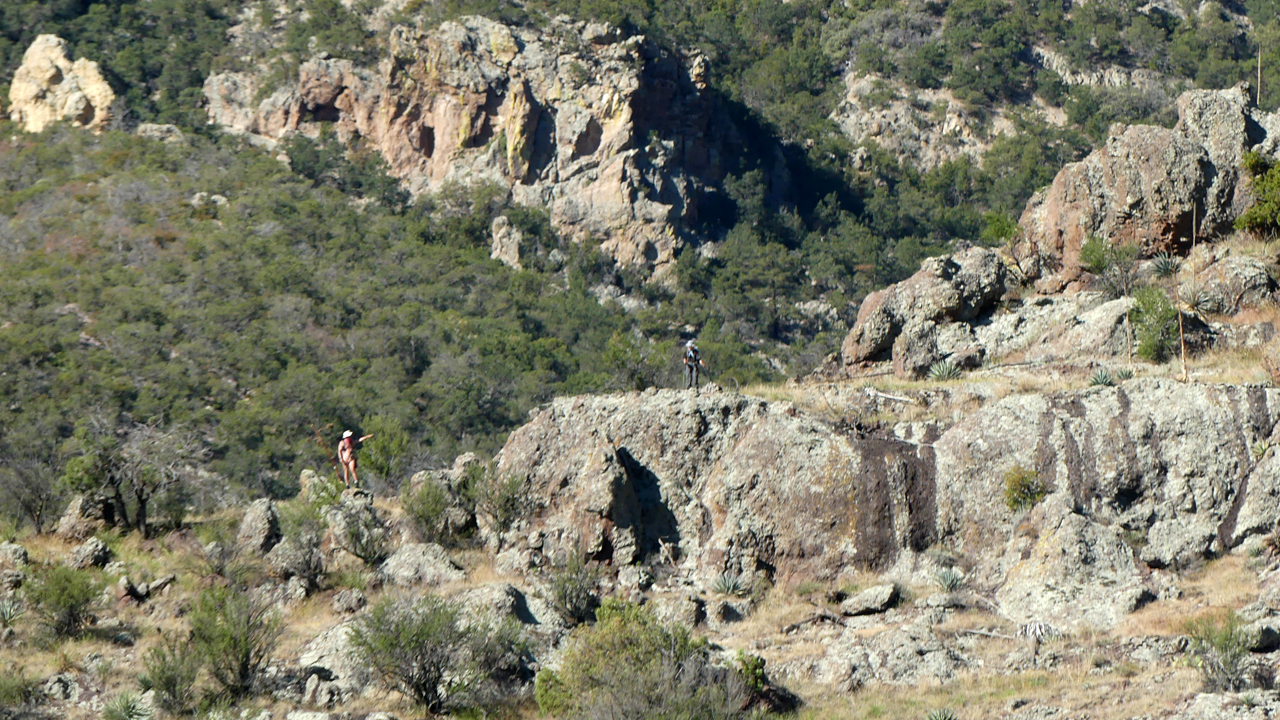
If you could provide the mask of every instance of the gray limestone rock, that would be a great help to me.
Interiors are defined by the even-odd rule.
[[[108,546],[101,540],[97,538],[90,538],[85,542],[73,549],[70,559],[70,565],[78,569],[83,569],[91,567],[104,567],[111,558],[112,553]]]

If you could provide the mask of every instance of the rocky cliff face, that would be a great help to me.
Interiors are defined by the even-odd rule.
[[[110,108],[115,99],[114,93],[103,77],[97,63],[82,58],[74,61],[70,59],[65,41],[53,35],[40,35],[25,52],[22,64],[15,73],[9,91],[9,118],[22,126],[26,132],[40,132],[52,123],[62,120],[97,131],[105,127],[110,118]]]
[[[1189,245],[1193,231],[1203,237],[1227,227],[1252,201],[1247,183],[1241,181],[1240,163],[1244,152],[1252,149],[1273,155],[1280,138],[1280,118],[1256,109],[1247,84],[1225,91],[1188,91],[1178,98],[1179,123],[1172,130],[1153,126],[1133,126],[1115,129],[1104,145],[1079,162],[1068,165],[1059,172],[1050,187],[1031,198],[1021,219],[1027,253],[1036,260],[1026,267],[1030,276],[1041,278],[1037,287],[1043,291],[1058,291],[1080,277],[1080,248],[1090,237],[1137,245],[1148,255]]]
[[[616,30],[604,25],[553,21],[544,31],[510,26],[470,16],[428,32],[401,26],[389,30],[388,53],[376,69],[359,67],[347,60],[315,58],[301,64],[296,80],[278,88],[264,88],[260,76],[243,72],[212,75],[205,84],[210,122],[269,146],[295,133],[315,136],[323,123],[332,123],[341,136],[363,138],[379,151],[395,174],[415,193],[433,192],[448,184],[497,183],[509,189],[514,202],[547,208],[556,228],[574,238],[596,237],[618,261],[663,275],[670,267],[687,223],[697,218],[700,188],[721,176],[717,145],[732,132],[724,123],[712,123],[712,105],[706,96],[705,61],[697,55],[682,59],[658,52],[639,38],[620,39]]]
[[[1280,392],[1256,388],[1184,385],[1168,381],[1134,380],[1118,387],[1013,396],[979,410],[952,427],[904,425],[893,431],[838,430],[807,417],[793,407],[732,394],[662,391],[558,400],[513,434],[497,460],[498,475],[525,480],[534,510],[525,524],[505,535],[506,567],[533,568],[579,552],[618,569],[641,566],[707,587],[724,573],[777,581],[797,577],[835,579],[853,567],[889,570],[905,581],[934,565],[927,548],[946,546],[969,564],[973,585],[990,589],[1004,614],[1022,623],[1050,618],[1058,625],[1108,627],[1177,584],[1168,570],[1187,568],[1222,554],[1251,535],[1268,532],[1280,517],[1280,461],[1252,453],[1260,441],[1274,441],[1280,417]],[[1048,496],[1029,510],[1005,504],[1006,477],[1016,468],[1035,480]]]

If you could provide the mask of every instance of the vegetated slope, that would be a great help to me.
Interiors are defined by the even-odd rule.
[[[492,216],[503,212],[526,231],[526,242],[557,249],[542,219],[483,194],[453,196],[397,214],[295,176],[273,158],[232,141],[167,145],[112,132],[100,137],[63,129],[23,138],[6,122],[0,152],[4,190],[0,236],[7,271],[0,283],[0,345],[7,457],[34,457],[56,466],[86,444],[60,444],[96,418],[124,434],[136,423],[178,424],[203,432],[214,451],[211,465],[233,479],[271,493],[286,492],[297,474],[293,464],[326,462],[313,434],[320,428],[327,442],[346,426],[412,439],[424,456],[449,459],[467,448],[490,452],[531,407],[559,393],[591,391],[626,382],[627,330],[636,323],[615,306],[604,307],[585,291],[607,271],[588,247],[565,244],[553,269],[516,273],[489,257],[487,233]]]

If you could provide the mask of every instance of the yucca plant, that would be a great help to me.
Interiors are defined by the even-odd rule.
[[[961,368],[949,361],[939,361],[932,364],[928,371],[928,379],[935,381],[949,381],[961,379],[962,374]]]
[[[712,590],[717,594],[733,596],[742,596],[748,594],[750,589],[748,584],[745,582],[740,574],[729,572],[725,572],[718,576],[713,583]]]
[[[1089,386],[1104,386],[1108,387],[1116,385],[1115,379],[1111,372],[1104,368],[1099,368],[1089,377]]]

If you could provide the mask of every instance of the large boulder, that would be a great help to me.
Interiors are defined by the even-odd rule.
[[[374,680],[372,669],[362,658],[351,637],[352,627],[351,623],[344,623],[321,633],[305,646],[299,655],[298,664],[306,679],[304,701],[310,705],[327,706],[344,703],[364,692]]]
[[[996,253],[984,248],[972,247],[948,256],[927,259],[911,278],[870,295],[862,303],[854,326],[843,342],[841,356],[846,365],[880,359],[890,351],[897,366],[906,374],[916,374],[920,368],[946,356],[958,356],[973,351],[962,341],[940,346],[937,337],[931,337],[934,324],[975,319],[992,309],[1005,292],[1008,274],[1004,264]]]
[[[114,504],[105,497],[95,494],[73,496],[56,527],[56,534],[66,540],[82,540],[101,530],[114,526],[116,518]]]
[[[402,25],[389,29],[385,56],[375,69],[340,59],[310,58],[300,64],[296,77],[273,87],[264,72],[232,71],[210,75],[204,86],[210,122],[269,147],[297,133],[313,137],[328,123],[342,136],[360,136],[386,160],[390,172],[415,194],[437,191],[454,184],[496,183],[508,188],[515,203],[546,208],[553,225],[567,237],[600,237],[602,249],[622,263],[663,274],[670,271],[684,235],[683,225],[696,216],[701,187],[724,177],[717,149],[734,131],[731,121],[713,122],[715,105],[708,94],[705,58],[657,51],[638,36],[622,40],[617,32],[584,34],[582,27],[557,17],[545,28],[513,26],[472,15],[425,29]],[[507,262],[519,262],[509,247],[496,255]]]
[[[26,132],[40,132],[53,123],[62,120],[97,131],[104,129],[110,118],[110,108],[116,96],[104,78],[97,63],[81,58],[73,62],[69,57],[67,43],[57,36],[45,34],[37,37],[24,53],[22,65],[14,72],[9,89],[9,116],[12,121],[21,125]]]
[[[1252,202],[1247,183],[1240,182],[1242,153],[1253,148],[1273,153],[1276,140],[1267,129],[1277,124],[1275,117],[1254,108],[1247,84],[1227,90],[1192,90],[1178,98],[1179,123],[1172,129],[1153,126],[1115,127],[1106,143],[1081,161],[1064,166],[1047,189],[1036,194],[1028,203],[1019,224],[1025,230],[1025,255],[1033,256],[1028,275],[1041,277],[1037,286],[1046,292],[1060,289],[1081,275],[1080,248],[1090,237],[1138,246],[1145,255],[1174,249],[1191,240],[1193,228],[1204,236],[1226,227]]]
[[[254,501],[246,511],[241,521],[237,535],[237,545],[243,551],[260,556],[270,552],[282,538],[277,510],[271,500],[265,498]]]
[[[320,548],[320,540],[313,534],[305,533],[297,537],[285,538],[274,546],[265,556],[268,570],[275,579],[285,581],[294,578],[299,578],[310,587],[316,586],[324,571],[324,560]]]
[[[950,681],[969,665],[968,661],[939,637],[926,622],[917,621],[867,637],[864,631],[849,628],[833,641],[817,669],[818,678],[851,691],[874,682],[895,685],[935,684]]]
[[[0,567],[7,568],[18,568],[28,564],[29,558],[27,550],[22,546],[12,542],[7,541],[0,543]]]

